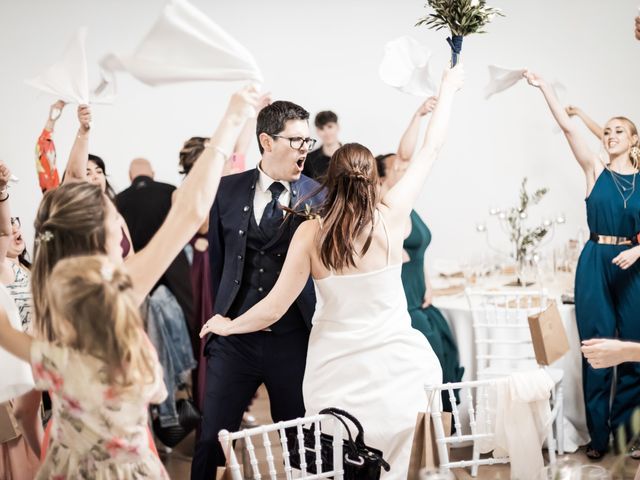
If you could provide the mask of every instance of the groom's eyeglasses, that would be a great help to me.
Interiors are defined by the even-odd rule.
[[[289,140],[290,146],[293,149],[297,150],[301,150],[304,144],[308,145],[307,146],[308,150],[312,150],[318,140],[309,137],[305,138],[299,137],[286,137],[279,135],[269,135],[274,138],[280,138],[284,139]]]

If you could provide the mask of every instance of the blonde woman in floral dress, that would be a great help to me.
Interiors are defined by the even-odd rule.
[[[51,437],[46,456],[36,476],[37,480],[89,479],[102,480],[169,479],[165,469],[149,445],[147,429],[149,403],[160,403],[167,394],[157,356],[144,331],[134,295],[130,276],[114,266],[105,256],[82,256],[59,261],[53,270],[50,280],[57,288],[48,290],[47,294],[51,309],[52,327],[57,336],[55,342],[37,340],[11,326],[5,310],[0,310],[0,347],[31,364],[36,387],[50,392],[53,408]]]

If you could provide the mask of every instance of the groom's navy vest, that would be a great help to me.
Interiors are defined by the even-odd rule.
[[[252,208],[247,235],[243,274],[239,290],[234,301],[227,314],[230,318],[234,318],[244,313],[265,297],[275,284],[281,271],[294,229],[290,220],[284,221],[275,237],[268,238],[258,226]],[[282,318],[270,327],[274,333],[286,333],[301,328],[307,328],[295,302]]]
[[[284,263],[289,245],[295,231],[305,218],[289,214],[273,238],[267,238],[257,224],[253,210],[253,204],[259,171],[255,169],[222,178],[210,216],[209,229],[209,246],[214,313],[233,318],[247,310],[264,298],[274,286]],[[277,322],[270,327],[276,335],[300,328],[310,328],[315,306],[315,294],[313,284],[310,278],[303,290],[287,313]],[[303,175],[298,181],[290,184],[291,206],[304,212],[306,206],[316,209],[324,199],[324,194],[313,195],[320,188],[316,182]]]

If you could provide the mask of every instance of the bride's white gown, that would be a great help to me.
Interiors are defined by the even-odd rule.
[[[303,388],[303,392],[307,416],[329,407],[342,408],[357,417],[364,427],[366,444],[380,449],[391,466],[390,472],[382,475],[385,480],[398,479],[406,480],[410,453],[417,413],[426,410],[427,398],[424,388],[425,383],[437,384],[442,382],[442,372],[438,359],[423,334],[412,328],[401,278],[401,265],[389,265],[389,251],[385,269],[367,273],[348,275],[334,275],[315,281],[317,303],[310,337]]]

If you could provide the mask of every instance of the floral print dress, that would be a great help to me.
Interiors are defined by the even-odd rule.
[[[125,391],[119,391],[107,383],[105,365],[101,360],[69,348],[34,340],[31,349],[31,359],[34,378],[38,389],[50,391],[53,407],[53,427],[47,454],[35,480],[51,479],[56,480],[86,479],[99,480],[169,479],[161,461],[149,448],[147,428],[149,403],[160,403],[167,395],[161,368],[155,357],[155,380],[153,384],[144,385]]]
[[[56,163],[56,150],[51,131],[44,128],[36,144],[35,152],[36,170],[38,175],[39,183],[42,193],[60,186],[60,181]]]

